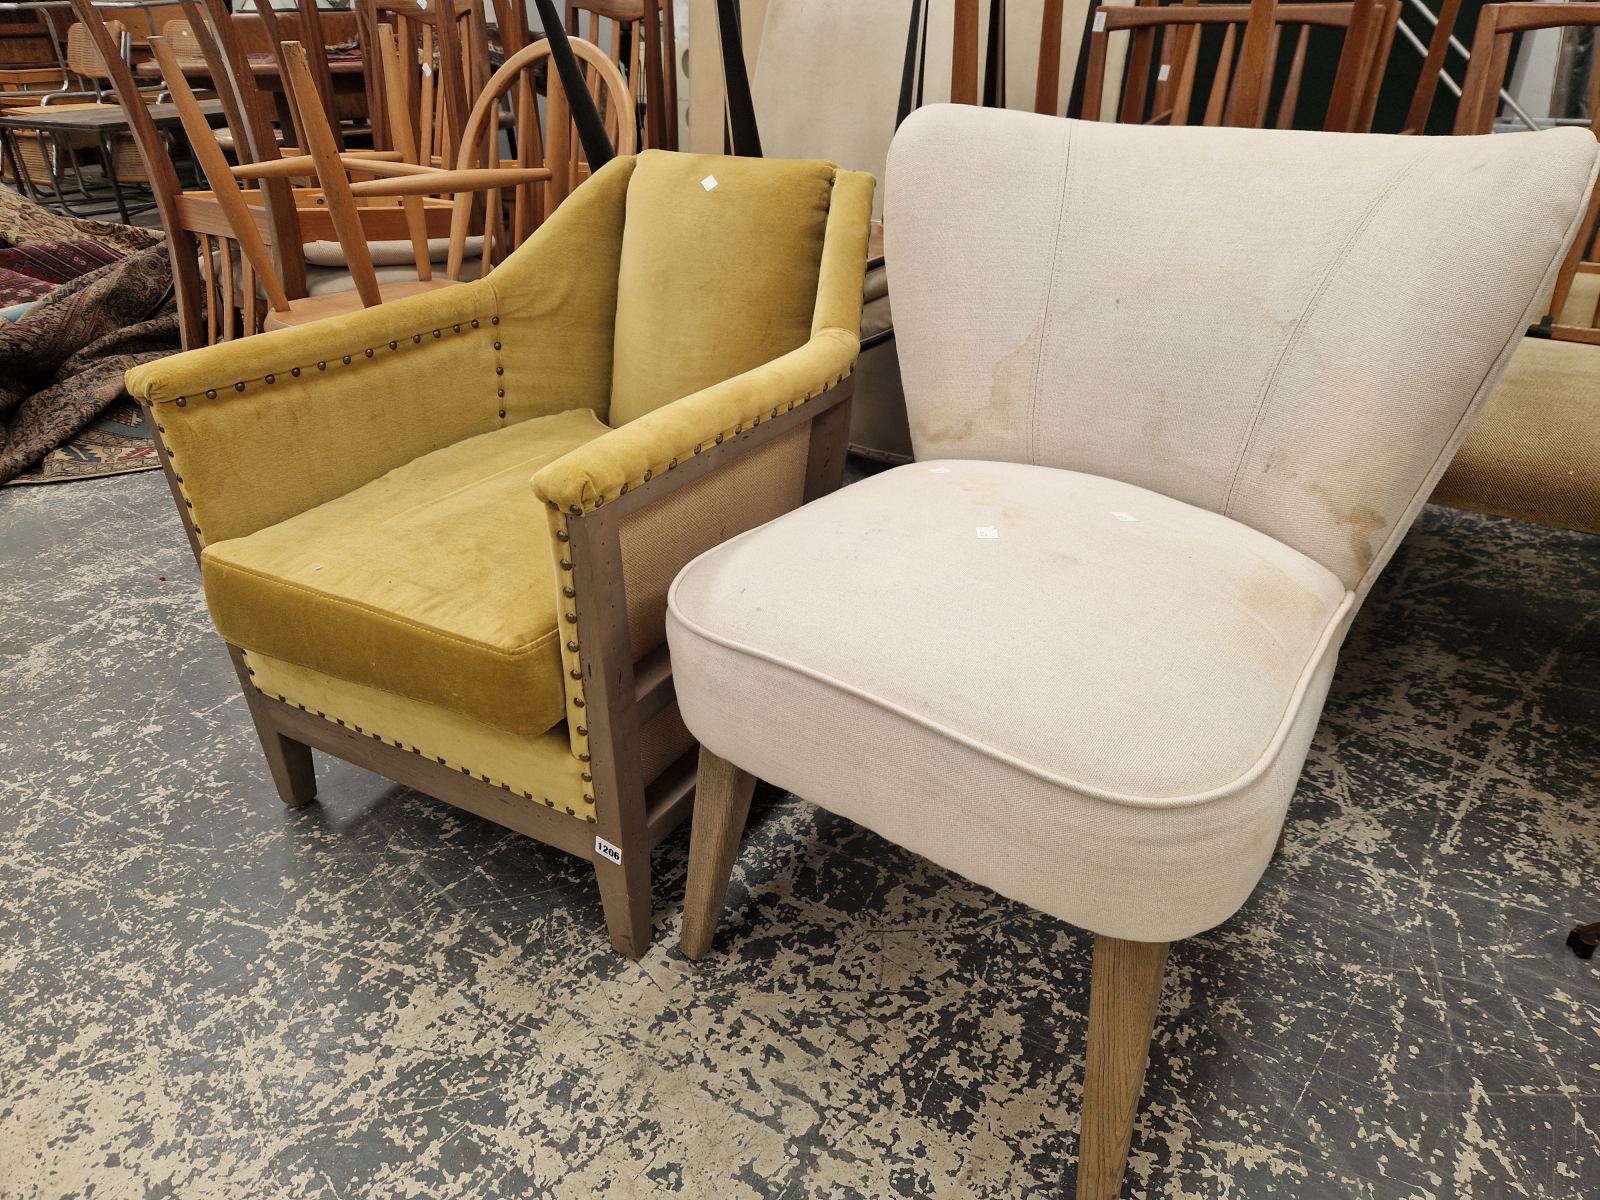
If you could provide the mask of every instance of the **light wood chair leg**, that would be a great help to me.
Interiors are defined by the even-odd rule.
[[[756,779],[752,774],[700,747],[684,917],[679,949],[689,959],[698,959],[708,951],[713,941],[749,810]]]
[[[1147,1063],[1169,943],[1141,943],[1097,935],[1094,949],[1083,1109],[1080,1124],[1077,1200],[1114,1200],[1120,1194]]]

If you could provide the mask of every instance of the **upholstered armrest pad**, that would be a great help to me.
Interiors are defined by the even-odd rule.
[[[830,328],[798,349],[758,368],[657,409],[569,453],[538,472],[532,480],[536,496],[567,511],[592,509],[598,500],[612,500],[627,486],[634,486],[722,439],[792,409],[831,387],[850,372],[858,352],[858,338],[842,330]]]
[[[203,545],[253,533],[353,491],[393,469],[446,446],[533,418],[586,407],[604,419],[609,396],[612,320],[625,197],[634,159],[617,159],[588,181],[496,271],[482,281],[451,286],[350,314],[200,349],[135,368],[127,376],[128,391],[149,406]]]
[[[787,411],[848,376],[858,355],[862,300],[874,180],[862,172],[839,171],[834,175],[810,338],[804,345],[761,366],[656,409],[550,464],[534,477],[533,488],[541,500],[557,504],[564,511],[592,508],[597,500],[614,498],[622,490],[696,453],[698,448]]]

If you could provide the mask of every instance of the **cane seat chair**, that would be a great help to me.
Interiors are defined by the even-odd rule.
[[[941,105],[910,116],[890,152],[885,230],[916,462],[886,471],[712,549],[682,571],[670,589],[667,628],[681,713],[703,748],[681,945],[691,959],[709,950],[756,776],[791,791],[961,875],[1095,934],[1077,1187],[1080,1200],[1109,1200],[1120,1191],[1169,944],[1227,921],[1246,900],[1272,857],[1346,630],[1487,398],[1576,232],[1600,159],[1588,133],[1568,129],[1515,138],[1410,138],[1230,128],[1147,127]]]
[[[126,386],[145,408],[200,563],[209,607],[232,654],[280,796],[293,806],[313,799],[312,746],[567,850],[594,864],[613,945],[636,958],[651,940],[650,851],[689,811],[696,758],[676,708],[663,629],[666,585],[681,565],[711,546],[839,485],[873,181],[825,163],[740,160],[649,151],[615,159],[578,189],[499,269],[481,279],[327,320],[168,358],[130,371]]]

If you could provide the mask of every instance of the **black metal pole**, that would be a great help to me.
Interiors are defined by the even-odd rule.
[[[912,0],[911,11],[896,122],[896,130],[912,111],[919,61],[919,48],[922,36],[921,21],[922,0]]]
[[[743,51],[738,5],[738,0],[717,0],[729,125],[733,155],[758,158],[763,157]]]
[[[552,0],[536,0],[545,36],[550,42],[551,53],[592,174],[598,171],[615,157],[614,148],[606,134],[599,112],[582,77],[581,70],[562,23],[556,13]]]

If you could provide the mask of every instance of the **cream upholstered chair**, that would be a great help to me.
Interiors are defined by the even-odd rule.
[[[888,163],[886,227],[916,462],[876,475],[713,549],[683,569],[669,594],[668,631],[682,716],[703,747],[682,947],[693,958],[708,950],[756,775],[795,792],[967,877],[1096,933],[1078,1196],[1113,1197],[1120,1187],[1169,943],[1224,922],[1248,897],[1270,859],[1348,626],[1496,381],[1559,265],[1596,172],[1596,141],[1584,130],[1465,140],[1110,125],[955,106],[924,109],[901,126]]]
[[[705,549],[839,485],[873,181],[825,162],[779,162],[647,152],[607,163],[487,278],[176,356],[130,370],[126,385],[144,407],[200,568],[209,610],[232,656],[279,795],[293,807],[314,799],[313,746],[592,861],[613,945],[636,959],[651,940],[650,850],[690,811],[696,757],[677,710],[663,627],[667,587],[678,568]]]

